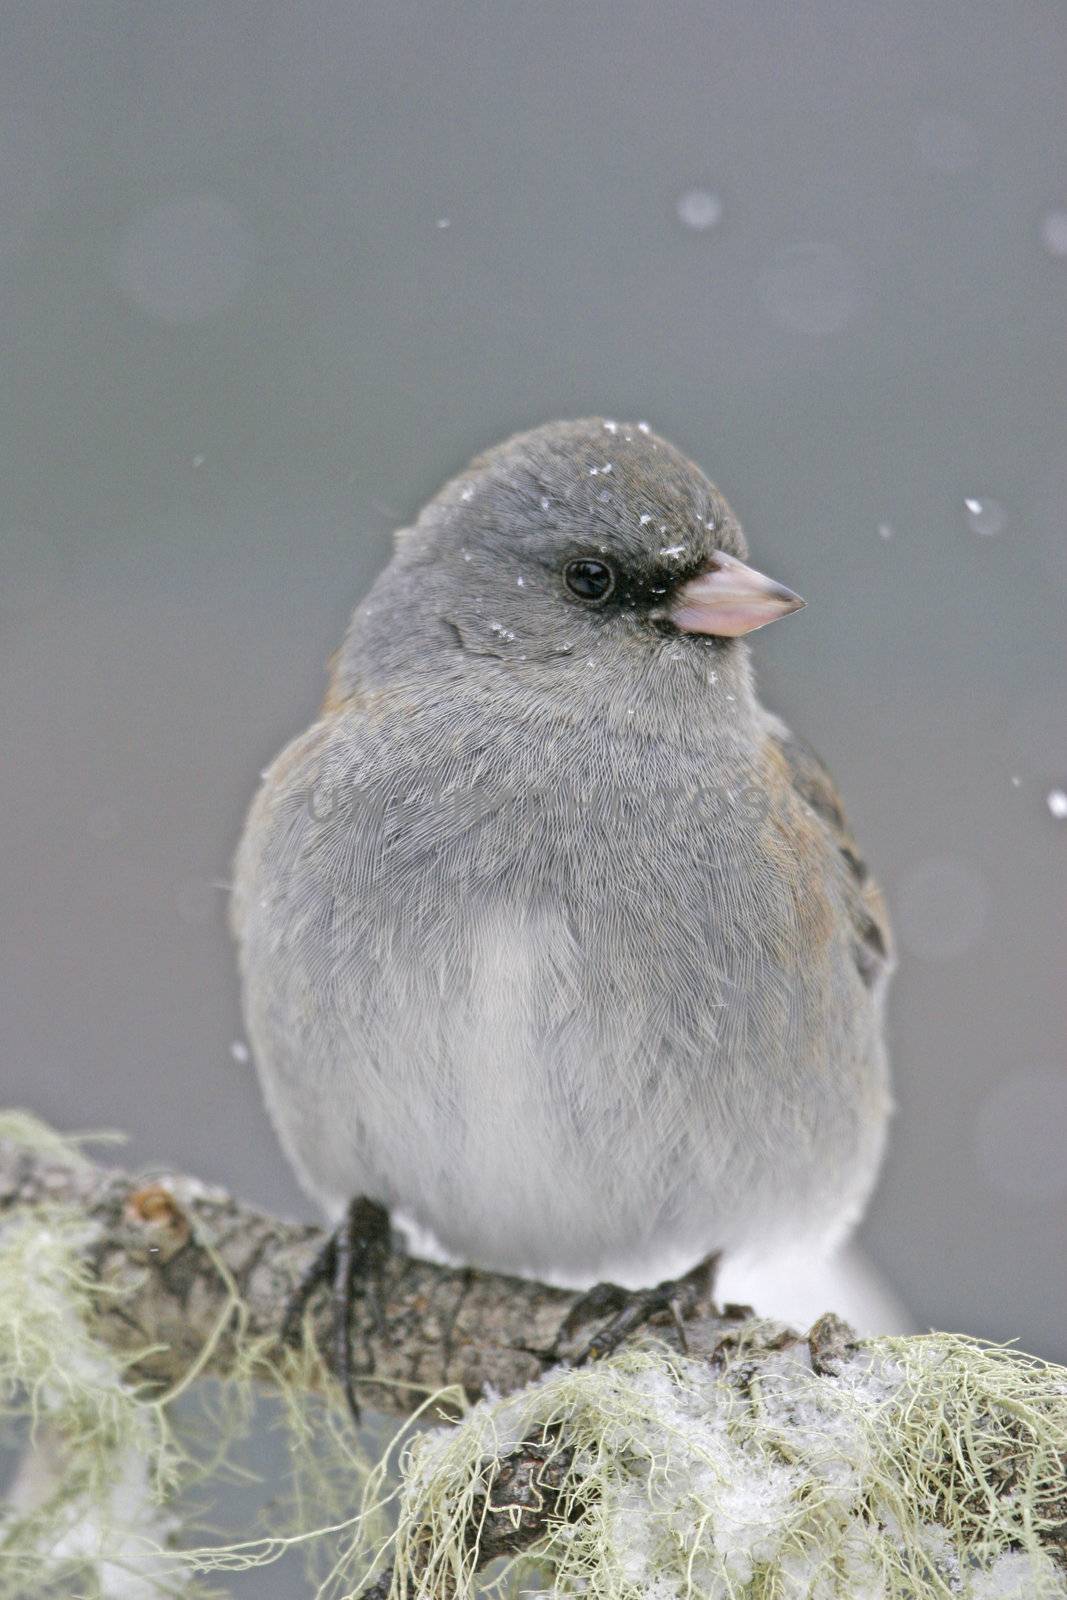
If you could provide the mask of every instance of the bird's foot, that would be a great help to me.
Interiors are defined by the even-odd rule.
[[[384,1316],[381,1283],[382,1268],[390,1250],[390,1224],[387,1209],[367,1197],[356,1197],[349,1205],[342,1221],[329,1237],[301,1277],[287,1303],[279,1336],[284,1344],[299,1344],[305,1313],[315,1292],[324,1285],[330,1292],[332,1308],[335,1372],[340,1379],[351,1415],[358,1424],[361,1414],[355,1394],[355,1380],[361,1373],[355,1368],[352,1339],[353,1307],[358,1294],[365,1300],[378,1333],[384,1334]],[[369,1357],[363,1373],[373,1370],[373,1360]]]
[[[707,1256],[684,1276],[663,1282],[651,1288],[631,1291],[611,1283],[599,1283],[578,1299],[560,1326],[553,1346],[554,1354],[559,1357],[561,1345],[569,1344],[580,1330],[595,1319],[604,1318],[595,1331],[569,1360],[569,1365],[578,1366],[613,1354],[628,1336],[660,1314],[669,1314],[673,1321],[682,1350],[686,1350],[684,1322],[699,1309],[710,1304],[721,1253],[716,1252]]]

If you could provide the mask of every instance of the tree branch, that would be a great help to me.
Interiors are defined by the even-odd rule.
[[[247,1365],[249,1346],[261,1347],[260,1375],[267,1383],[282,1352],[278,1339],[286,1302],[326,1237],[318,1228],[279,1221],[190,1176],[168,1173],[146,1178],[100,1167],[72,1154],[0,1138],[0,1217],[46,1205],[70,1207],[89,1222],[84,1258],[99,1288],[120,1290],[98,1295],[94,1331],[113,1351],[127,1357],[151,1349],[131,1371],[134,1378],[172,1385],[209,1351],[203,1371],[222,1376]],[[538,1378],[555,1361],[581,1346],[583,1329],[578,1325],[556,1353],[556,1337],[580,1295],[506,1275],[438,1265],[407,1256],[395,1240],[382,1269],[382,1324],[362,1297],[353,1312],[353,1344],[369,1376],[358,1388],[363,1404],[400,1415],[411,1414],[429,1393],[454,1384],[476,1399],[488,1388],[505,1394]],[[656,1335],[675,1348],[710,1352],[743,1308],[717,1313],[693,1282],[680,1329],[669,1315],[657,1319]],[[334,1370],[329,1308],[321,1295],[309,1312],[326,1370]]]
[[[873,1572],[897,1571],[908,1593],[956,1592],[956,1573],[983,1573],[1002,1590],[1026,1568],[1049,1594],[1067,1594],[1067,1413],[1063,1373],[1011,1352],[948,1336],[858,1344],[848,1325],[827,1313],[804,1338],[780,1323],[757,1321],[748,1307],[712,1307],[706,1274],[691,1273],[673,1310],[656,1319],[660,1342],[685,1356],[682,1390],[671,1390],[671,1362],[649,1352],[578,1374],[556,1366],[587,1343],[577,1295],[527,1280],[417,1261],[392,1243],[377,1286],[381,1306],[356,1301],[352,1342],[367,1367],[359,1396],[371,1407],[409,1416],[435,1391],[456,1384],[475,1400],[487,1391],[514,1396],[509,1446],[497,1451],[497,1406],[472,1410],[459,1432],[459,1467],[437,1438],[405,1482],[396,1581],[436,1595],[454,1593],[451,1573],[524,1551],[582,1552],[609,1502],[625,1519],[647,1512],[630,1559],[641,1560],[642,1541],[678,1534],[665,1559],[717,1564],[747,1526],[753,1562],[777,1540],[785,1563],[821,1561],[827,1573],[862,1555]],[[78,1217],[77,1246],[95,1293],[92,1334],[132,1364],[135,1378],[167,1389],[191,1374],[257,1373],[266,1382],[320,1384],[333,1359],[328,1305],[310,1311],[323,1365],[283,1363],[279,1336],[286,1304],[326,1236],[317,1228],[280,1222],[187,1175],[134,1176],[95,1165],[43,1129],[23,1140],[0,1138],[0,1222],[61,1207]],[[363,1600],[384,1600],[397,1586],[383,1569]],[[655,1362],[652,1390],[641,1387],[642,1363]]]

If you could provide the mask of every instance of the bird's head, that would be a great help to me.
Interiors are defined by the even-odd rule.
[[[804,605],[798,595],[749,566],[744,535],[726,500],[696,466],[644,424],[595,419],[548,424],[508,440],[476,459],[429,502],[413,528],[398,535],[396,555],[386,579],[370,598],[364,620],[378,634],[380,649],[398,648],[408,618],[413,653],[426,645],[428,623],[439,645],[506,663],[513,672],[542,675],[546,664],[574,660],[615,673],[623,660],[646,676],[658,663],[684,655],[697,664],[743,669],[744,635]]]

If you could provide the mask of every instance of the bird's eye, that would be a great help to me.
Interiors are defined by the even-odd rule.
[[[567,586],[574,595],[585,601],[601,601],[610,594],[615,584],[615,576],[610,566],[599,560],[591,558],[582,558],[569,562],[564,569],[564,579]]]

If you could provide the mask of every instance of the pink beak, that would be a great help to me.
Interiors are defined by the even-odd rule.
[[[688,632],[731,637],[746,634],[804,606],[804,600],[789,589],[725,552],[717,551],[712,554],[710,570],[691,579],[678,589],[668,614],[677,629]]]

